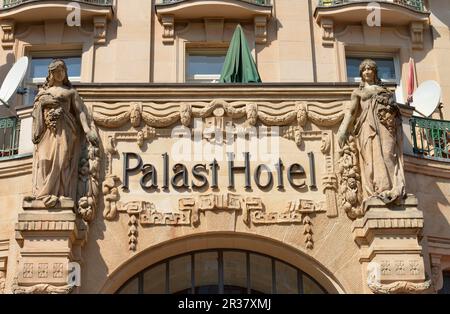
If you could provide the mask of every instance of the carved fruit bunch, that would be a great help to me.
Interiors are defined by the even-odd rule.
[[[56,133],[56,130],[57,122],[60,118],[63,112],[63,109],[59,107],[60,108],[49,108],[45,109],[44,114],[44,118],[46,127],[53,133]]]
[[[376,96],[377,108],[377,115],[380,121],[386,128],[390,133],[391,135],[395,136],[396,128],[396,120],[398,116],[398,109],[395,104],[392,94],[383,92]]]
[[[97,208],[97,201],[100,188],[99,184],[100,166],[100,149],[89,142],[80,161],[78,192],[79,195],[78,208],[79,213],[84,220],[89,222],[93,220],[95,212]]]
[[[363,215],[360,205],[361,205],[361,179],[359,167],[358,153],[354,137],[350,136],[343,148],[339,152],[339,161],[338,165],[339,183],[340,188],[339,193],[339,201],[340,205],[351,219],[355,219]]]

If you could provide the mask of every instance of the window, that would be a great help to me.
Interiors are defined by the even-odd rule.
[[[147,294],[162,293],[185,294],[272,294],[276,293],[287,294],[323,294],[327,292],[312,278],[299,269],[272,257],[248,251],[224,249],[193,252],[170,258],[154,265],[138,273],[125,283],[116,293],[123,294],[134,293]]]
[[[69,80],[72,82],[79,82],[81,74],[81,58],[80,53],[69,53],[62,56],[53,57],[49,57],[42,54],[37,53],[32,55],[29,68],[29,73],[25,85],[27,92],[24,105],[32,105],[37,94],[38,90],[38,85],[42,85],[45,81],[48,74],[48,67],[51,62],[55,59],[61,59],[65,61],[68,71]]]
[[[378,75],[383,82],[400,82],[400,70],[399,63],[396,56],[367,57],[374,54],[372,53],[367,53],[366,56],[360,55],[351,55],[346,57],[347,80],[350,82],[360,82],[361,80],[359,70],[360,65],[363,60],[369,58],[373,60],[377,63],[378,69]]]
[[[201,50],[193,49],[188,49],[186,59],[187,59],[186,66],[186,76],[185,81],[188,82],[215,83],[219,82],[222,69],[225,59],[227,51],[226,49],[219,48],[215,49],[205,49]]]
[[[450,271],[447,271],[443,273],[443,285],[442,289],[437,293],[442,294],[450,294]]]

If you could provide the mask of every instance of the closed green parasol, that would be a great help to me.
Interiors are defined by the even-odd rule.
[[[224,63],[221,74],[220,83],[261,83],[261,81],[257,68],[250,51],[248,44],[241,26],[238,24],[232,38]]]

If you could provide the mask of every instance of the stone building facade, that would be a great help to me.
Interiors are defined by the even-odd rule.
[[[450,267],[450,139],[450,64],[445,61],[450,51],[450,3],[441,0],[381,1],[293,0],[162,0],[33,1],[4,1],[0,13],[0,77],[4,77],[16,60],[25,55],[31,60],[27,77],[9,109],[2,107],[0,172],[0,293],[253,293],[435,293],[447,289]],[[415,87],[427,80],[436,80],[442,88],[441,103],[430,118],[419,117],[409,105],[398,104],[396,156],[405,184],[404,193],[389,201],[382,197],[368,197],[368,179],[363,177],[366,157],[350,124],[345,144],[340,139],[342,124],[351,107],[354,91],[360,89],[359,64],[369,57],[376,61],[383,89],[392,93],[399,82],[405,96],[411,57],[414,61]],[[74,95],[58,94],[58,104],[72,103],[78,111],[75,131],[65,139],[67,148],[58,140],[42,148],[42,138],[36,139],[36,114],[48,66],[53,58],[64,59]],[[263,84],[215,84],[237,23],[242,25]],[[57,198],[40,197],[37,184],[43,168],[50,175],[58,174],[56,190],[75,183],[76,196],[54,193]],[[56,151],[65,156],[59,165],[46,166],[41,152]],[[373,156],[388,159],[384,143],[381,150],[373,149]],[[69,161],[77,171],[63,172]],[[275,148],[276,156],[265,154],[267,147]],[[233,147],[234,159],[227,153],[227,146]],[[47,123],[43,132],[51,130]]]

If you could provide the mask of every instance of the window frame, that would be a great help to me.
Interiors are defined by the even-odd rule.
[[[365,51],[346,51],[344,60],[345,74],[346,82],[357,83],[361,83],[361,77],[348,77],[347,62],[347,58],[353,58],[374,59],[381,58],[388,59],[392,58],[394,65],[395,79],[381,79],[383,83],[394,83],[399,84],[401,80],[401,69],[399,53],[395,52],[387,52]]]
[[[27,92],[24,98],[24,106],[31,106],[34,100],[31,95],[30,90],[32,88],[38,89],[38,86],[45,83],[46,77],[41,77],[31,78],[31,66],[33,59],[42,59],[46,58],[51,59],[62,59],[71,57],[80,59],[80,76],[70,76],[69,79],[72,82],[81,82],[82,69],[83,63],[83,54],[81,49],[71,49],[69,50],[46,51],[44,50],[31,51],[28,53],[29,63],[29,67],[27,71],[26,76],[23,82],[23,87],[27,88]]]
[[[212,84],[220,82],[220,74],[194,74],[194,78],[189,76],[190,56],[193,55],[207,56],[208,55],[215,55],[219,56],[224,55],[226,59],[228,48],[227,46],[223,46],[191,47],[187,46],[185,50],[185,68],[184,83],[201,83]]]

